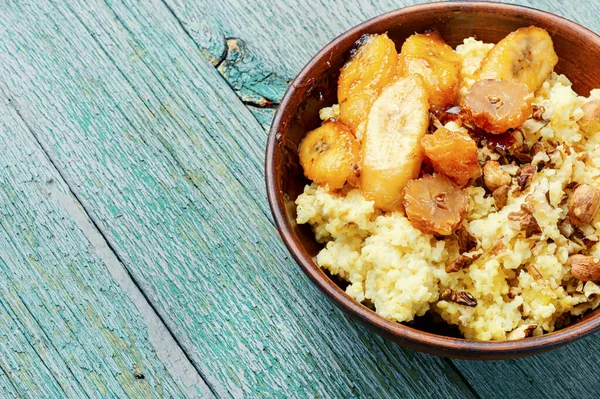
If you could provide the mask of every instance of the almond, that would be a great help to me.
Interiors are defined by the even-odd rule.
[[[571,266],[571,274],[577,279],[581,281],[593,281],[600,280],[600,258],[596,257],[577,254],[578,255],[573,255],[569,258],[569,262]]]
[[[574,191],[569,203],[569,215],[573,224],[578,225],[582,225],[589,224],[594,218],[600,207],[600,192],[594,188],[586,184],[580,184]]]

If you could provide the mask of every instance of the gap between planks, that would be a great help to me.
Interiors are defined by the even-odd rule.
[[[216,398],[217,396],[190,360],[173,334],[151,304],[137,283],[126,269],[116,252],[110,245],[89,212],[84,207],[72,188],[71,184],[58,167],[50,154],[21,113],[17,105],[8,98],[8,103],[14,110],[38,144],[52,166],[68,187],[70,196],[58,190],[54,182],[48,181],[50,197],[63,207],[88,240],[95,252],[104,264],[112,277],[138,310],[148,330],[148,339],[158,358],[164,365],[175,381],[179,381],[180,388],[187,397],[192,399],[201,398]],[[7,97],[3,92],[2,96]]]

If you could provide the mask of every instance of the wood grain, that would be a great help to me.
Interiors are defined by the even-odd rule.
[[[420,0],[345,1],[341,0],[289,1],[282,7],[279,0],[231,1],[226,8],[217,2],[186,0],[163,0],[172,12],[176,15],[182,26],[207,57],[217,64],[223,60],[224,54],[228,54],[227,38],[235,38],[244,43],[245,57],[235,70],[223,75],[233,87],[243,86],[247,90],[256,93],[253,104],[259,104],[266,99],[277,104],[281,98],[272,94],[285,92],[284,82],[289,82],[318,50],[348,28],[384,12],[406,6],[429,2]],[[563,0],[502,0],[506,3],[518,4],[545,10],[568,18],[598,32],[600,29],[596,10],[600,4],[598,0],[582,3]],[[264,85],[262,81],[276,75],[280,80]]]
[[[0,146],[3,150],[0,159],[0,329],[0,392],[2,397],[71,398],[183,397],[181,391],[149,344],[146,327],[134,306],[112,278],[83,233],[60,203],[52,198],[53,190],[69,197],[69,190],[13,108],[7,105],[5,97],[0,104]]]
[[[342,316],[307,280],[286,253],[269,218],[263,190],[262,161],[266,134],[250,113],[160,2],[111,1],[106,3],[77,1],[66,3],[8,4],[0,16],[1,25],[10,26],[20,34],[0,36],[0,74],[11,77],[0,83],[52,159],[128,269],[157,308],[209,384],[220,397],[416,397],[440,395],[447,397],[473,397],[456,372],[440,359],[408,351],[382,340]]]

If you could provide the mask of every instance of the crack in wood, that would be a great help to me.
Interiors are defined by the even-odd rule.
[[[240,38],[231,37],[226,39],[226,53],[224,58],[219,64],[215,66],[217,70],[229,84],[244,104],[262,108],[276,108],[292,80],[281,77],[270,68],[261,63],[248,48],[247,44]]]

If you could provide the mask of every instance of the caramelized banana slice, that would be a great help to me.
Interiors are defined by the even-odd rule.
[[[526,85],[515,81],[499,80],[483,80],[472,85],[464,101],[465,109],[467,114],[475,125],[488,132],[495,134],[500,134],[505,132],[509,129],[519,127],[531,116],[533,111],[532,106],[533,96]]]
[[[494,79],[512,80],[526,84],[531,92],[535,92],[549,76],[558,61],[558,57],[554,50],[552,39],[545,30],[534,26],[519,29],[511,33],[495,45],[485,58],[477,74],[477,80]]]
[[[402,190],[408,181],[418,177],[423,156],[419,142],[428,129],[428,95],[422,79],[419,75],[415,75],[398,79],[395,83],[384,89],[373,105],[369,114],[362,149],[362,166],[360,180],[363,192],[367,198],[375,201],[375,206],[386,211],[401,210]]]
[[[347,62],[341,70],[338,85],[338,100],[340,108],[340,120],[351,128],[356,133],[360,130],[358,126],[366,120],[370,107],[380,93],[382,88],[386,86],[396,77],[397,53],[394,42],[385,34],[364,36],[360,39],[362,43],[350,61]]]
[[[306,177],[320,185],[328,185],[331,190],[339,189],[347,182],[356,186],[357,181],[356,172],[358,168],[360,145],[353,135],[350,129],[341,122],[328,121],[318,128],[308,133],[299,146],[299,158]]]
[[[440,110],[453,103],[459,86],[461,61],[459,56],[436,32],[430,32],[423,34],[414,34],[407,39],[402,47],[398,62],[398,73],[403,76],[415,74],[421,75],[424,79],[426,88],[429,93],[429,102],[433,111]]]

